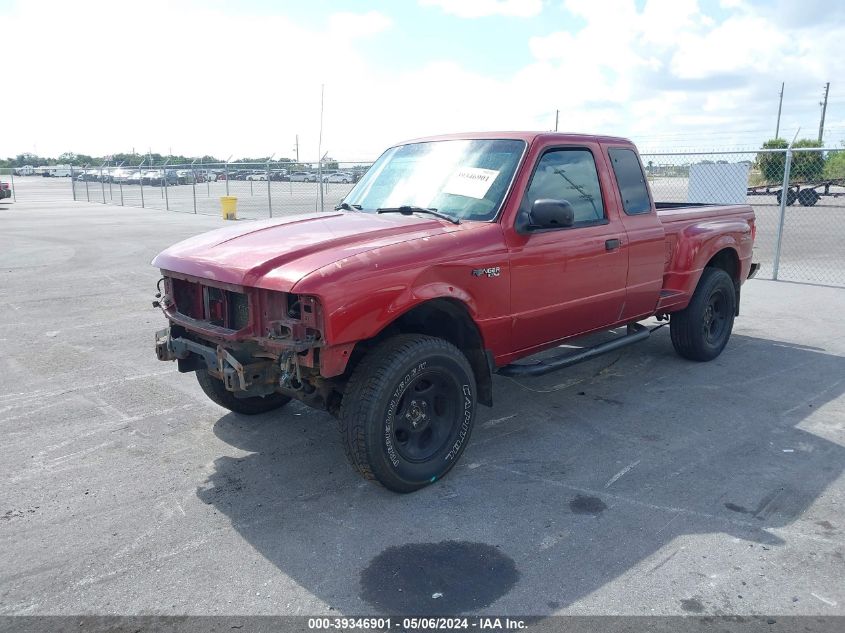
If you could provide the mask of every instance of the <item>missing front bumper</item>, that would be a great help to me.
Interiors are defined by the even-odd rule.
[[[211,347],[183,337],[173,337],[169,328],[156,332],[156,354],[159,360],[166,361],[177,360],[180,371],[193,371],[197,369],[206,369],[210,374],[223,382],[227,390],[240,397],[249,397],[265,395],[275,392],[280,371],[272,360],[263,360],[252,363],[243,364],[230,352],[221,346]]]

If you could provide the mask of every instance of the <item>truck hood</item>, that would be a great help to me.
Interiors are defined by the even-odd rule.
[[[453,225],[441,220],[394,214],[379,214],[350,212],[337,212],[290,216],[282,219],[244,223],[198,235],[173,245],[154,258],[152,264],[163,270],[225,283],[287,292],[301,279],[309,273],[349,257],[386,246],[461,230],[464,225]]]

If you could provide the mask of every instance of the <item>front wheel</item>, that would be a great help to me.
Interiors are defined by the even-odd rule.
[[[350,377],[340,410],[340,429],[348,460],[364,478],[377,481],[390,490],[403,493],[415,491],[441,478],[454,466],[466,447],[473,425],[476,411],[475,378],[466,357],[451,343],[434,337],[408,334],[388,339],[363,358]]]
[[[799,203],[803,206],[813,206],[819,201],[820,197],[819,193],[815,189],[809,188],[805,188],[798,192],[797,196]]]
[[[690,360],[701,361],[709,361],[719,356],[730,338],[736,310],[736,293],[734,283],[727,271],[716,268],[705,268],[688,306],[682,311],[672,314],[670,318],[670,333],[673,346],[678,354]]]
[[[205,394],[215,403],[234,412],[247,415],[256,415],[278,409],[290,402],[291,398],[282,394],[276,393],[261,397],[238,398],[231,392],[226,389],[223,381],[211,375],[204,369],[197,369],[196,374],[200,386]]]

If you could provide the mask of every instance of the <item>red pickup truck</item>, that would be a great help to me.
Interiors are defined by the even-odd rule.
[[[188,239],[160,253],[152,263],[163,271],[155,306],[162,309],[170,325],[156,334],[156,351],[160,360],[177,360],[180,372],[196,372],[200,386],[213,401],[240,414],[257,414],[282,407],[293,398],[337,416],[347,456],[358,473],[400,493],[416,490],[444,476],[460,457],[469,439],[478,403],[493,406],[493,373],[524,377],[546,373],[643,339],[651,332],[638,322],[651,316],[669,322],[672,343],[681,357],[702,362],[718,357],[728,341],[739,306],[741,284],[753,274],[754,213],[751,207],[663,203],[653,201],[636,148],[628,139],[601,136],[510,132],[443,136],[410,141],[387,149],[332,213],[311,214],[240,224]],[[584,334],[620,328],[617,338],[579,351],[524,364],[517,361]]]

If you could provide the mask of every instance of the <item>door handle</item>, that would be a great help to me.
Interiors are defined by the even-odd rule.
[[[616,249],[621,246],[621,240],[617,238],[612,238],[614,239],[609,239],[605,241],[605,247],[607,251],[611,251]]]

